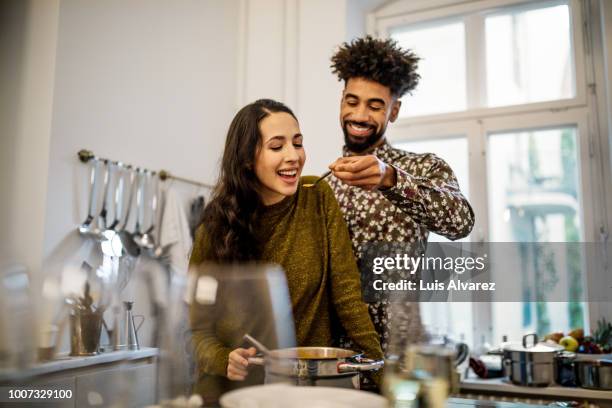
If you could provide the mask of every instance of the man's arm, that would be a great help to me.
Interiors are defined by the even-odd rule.
[[[382,194],[397,207],[409,215],[418,223],[425,226],[429,230],[453,240],[463,238],[471,232],[474,222],[474,213],[468,201],[461,193],[455,176],[449,165],[443,160],[433,154],[421,156],[409,173],[402,169],[398,165],[392,166],[384,162],[373,155],[342,157],[330,166],[335,176],[346,184],[370,190],[377,188]]]
[[[462,195],[455,176],[449,165],[443,159],[431,154],[423,157],[416,166],[418,176],[413,175],[395,166],[396,183],[393,187],[386,189],[380,189],[381,193],[398,208],[405,212],[418,223],[425,226],[429,230],[453,240],[463,238],[471,232],[474,224],[474,213],[467,199]]]

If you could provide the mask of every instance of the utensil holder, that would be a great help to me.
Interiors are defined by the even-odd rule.
[[[71,347],[70,356],[89,356],[98,354],[99,349],[102,321],[102,313],[86,311],[77,311],[70,315],[70,341]]]

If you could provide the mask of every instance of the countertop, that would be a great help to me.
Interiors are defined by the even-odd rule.
[[[589,400],[612,401],[612,391],[593,390],[577,387],[565,387],[556,385],[545,387],[530,387],[514,385],[504,378],[486,379],[482,379],[475,377],[469,377],[461,382],[460,387],[461,391],[476,392],[481,391],[501,394],[523,396],[538,396],[556,398],[554,397],[580,400],[585,399]]]
[[[0,370],[0,383],[9,381],[13,381],[25,378],[30,378],[62,371],[124,361],[129,361],[155,357],[159,354],[159,349],[155,348],[142,347],[140,350],[128,350],[105,352],[92,356],[74,357],[67,354],[60,354],[55,360],[37,364],[25,369],[19,370]]]

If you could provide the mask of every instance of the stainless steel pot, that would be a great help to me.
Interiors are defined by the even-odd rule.
[[[363,371],[374,371],[383,367],[385,361],[368,359],[351,350],[328,347],[298,347],[269,351],[261,357],[253,357],[248,359],[250,364],[265,365],[266,377],[291,379],[300,385],[316,385],[318,379],[336,379],[344,377],[352,377]]]
[[[596,356],[590,355],[587,357],[579,357],[574,361],[577,383],[580,387],[599,390],[612,390],[612,355],[602,356]]]
[[[541,387],[551,385],[554,380],[554,357],[564,349],[562,346],[545,343],[538,343],[538,336],[534,333],[523,336],[522,345],[510,345],[504,348],[504,363],[510,381],[516,385]]]

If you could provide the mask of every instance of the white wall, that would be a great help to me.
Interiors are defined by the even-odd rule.
[[[163,0],[114,0],[94,3],[82,0],[63,0],[61,4],[48,185],[49,191],[46,208],[45,255],[49,255],[86,215],[86,194],[84,180],[87,175],[86,166],[77,161],[76,152],[82,148],[92,149],[96,155],[154,169],[166,169],[175,174],[205,182],[213,182],[227,127],[234,113],[235,103],[237,1],[190,1],[170,2]]]
[[[70,258],[86,258],[93,244],[76,234],[76,227],[86,216],[88,167],[77,160],[76,152],[82,148],[92,149],[96,155],[158,170],[165,169],[177,175],[210,183],[214,181],[227,127],[236,109],[238,0],[182,1],[143,0],[91,2],[84,0],[15,0],[2,3],[0,19],[3,34],[0,38],[0,50],[3,63],[0,68],[1,95],[0,140],[0,231],[0,259],[25,263],[32,273],[35,293],[39,293],[43,278],[61,273],[62,264]],[[41,325],[53,318],[58,305],[38,305]],[[197,190],[176,183],[176,189],[195,195]],[[147,302],[139,293],[140,306]]]
[[[339,123],[339,106],[343,85],[330,71],[330,59],[337,47],[346,40],[365,33],[365,13],[382,4],[382,0],[245,0],[241,2],[243,23],[242,41],[239,51],[244,71],[240,73],[238,99],[240,106],[263,97],[279,99],[289,105],[297,115],[304,135],[307,158],[304,174],[319,174],[326,171],[328,165],[341,155],[343,138]]]

